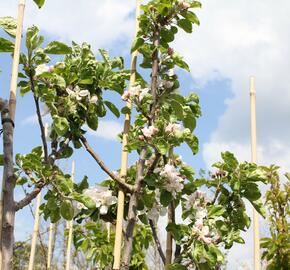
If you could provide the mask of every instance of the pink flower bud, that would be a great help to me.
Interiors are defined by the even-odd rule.
[[[167,51],[168,55],[172,55],[174,53],[174,49],[170,47],[167,49]]]
[[[138,136],[139,140],[144,141],[145,139],[146,138],[142,135],[140,135]]]

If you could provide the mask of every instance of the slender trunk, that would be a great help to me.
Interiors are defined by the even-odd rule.
[[[136,223],[137,217],[137,209],[138,201],[142,185],[145,161],[146,156],[148,152],[147,147],[143,147],[140,153],[140,156],[138,162],[136,176],[135,187],[130,199],[129,203],[128,216],[128,222],[125,235],[124,244],[124,248],[123,259],[121,269],[124,270],[128,270],[129,268],[132,253],[134,228]],[[160,30],[158,25],[154,32],[154,40],[153,42],[156,48],[152,55],[152,66],[151,93],[153,98],[153,102],[150,111],[150,118],[149,125],[152,125],[154,121],[157,102],[157,91],[158,69],[159,62],[158,53],[158,48],[160,41]]]
[[[166,258],[165,269],[168,270],[172,262],[172,250],[173,240],[171,232],[167,232],[166,250]],[[168,224],[172,223],[174,220],[174,207],[173,203],[171,203],[168,208]]]
[[[3,259],[2,266],[2,270],[11,270],[12,268],[13,249],[14,241],[14,226],[15,218],[14,195],[15,177],[14,173],[13,162],[13,123],[11,119],[7,103],[6,103],[3,110],[1,115],[3,126],[3,145],[4,159],[3,182],[3,196],[2,231],[2,253]]]

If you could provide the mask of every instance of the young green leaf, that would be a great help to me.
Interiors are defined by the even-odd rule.
[[[74,211],[71,201],[67,200],[66,200],[62,202],[60,209],[60,213],[63,218],[67,220],[72,220],[74,216]]]
[[[39,8],[40,8],[44,5],[45,1],[46,0],[33,0],[36,4],[38,7]]]
[[[16,36],[16,32],[17,24],[16,20],[12,17],[6,16],[8,17],[1,17],[0,20],[0,27],[8,34],[12,37],[14,37]]]
[[[120,113],[117,107],[112,103],[108,101],[104,101],[104,103],[113,114],[118,118],[120,117]]]
[[[131,49],[131,53],[139,49],[144,43],[144,39],[143,39],[139,37],[140,38],[136,38],[133,42]]]
[[[49,43],[45,49],[44,50],[45,53],[50,54],[60,55],[64,54],[68,54],[72,52],[72,51],[71,47],[70,47],[64,43],[58,41],[54,41],[50,43]]]
[[[14,50],[14,43],[13,43],[10,41],[0,37],[0,52],[13,52]]]

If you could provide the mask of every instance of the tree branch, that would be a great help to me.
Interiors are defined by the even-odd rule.
[[[164,253],[162,249],[162,247],[157,234],[155,225],[153,221],[154,220],[149,219],[149,222],[153,236],[157,249],[164,265],[165,265],[166,261],[166,259]]]
[[[80,139],[85,148],[98,164],[104,172],[105,172],[115,181],[123,188],[131,193],[132,193],[134,189],[133,189],[132,185],[128,184],[121,178],[112,172],[110,170],[101,159],[94,151],[84,136],[81,136]]]
[[[46,138],[45,129],[42,119],[39,102],[39,98],[35,95],[35,88],[34,81],[32,75],[33,74],[30,74],[30,78],[31,88],[33,95],[36,108],[37,118],[38,116],[38,122],[40,127],[42,143],[43,145],[44,155],[44,159],[47,164],[48,161],[48,150]]]

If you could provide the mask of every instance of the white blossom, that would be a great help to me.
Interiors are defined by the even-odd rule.
[[[167,212],[166,208],[165,208],[159,203],[155,202],[151,209],[147,212],[147,217],[152,220],[156,222],[158,221],[159,216],[165,216]]]
[[[67,94],[68,92],[69,97],[77,100],[78,101],[79,101],[84,97],[90,96],[90,92],[87,90],[82,90],[78,87],[80,86],[75,86],[74,89],[72,89],[68,87],[66,89]]]
[[[160,88],[169,89],[173,87],[174,83],[174,82],[166,80],[160,80],[162,81],[158,81],[158,88]]]
[[[103,215],[107,214],[109,207],[110,206],[117,203],[117,197],[112,195],[112,191],[105,187],[98,187],[100,188],[95,187],[91,187],[89,188],[84,190],[83,193],[85,195],[89,197],[95,202],[96,206],[96,207],[100,209],[100,214]]]
[[[141,89],[141,91],[139,95],[139,101],[143,101],[142,100],[146,94],[147,94],[151,91],[150,90],[149,88],[145,88]]]
[[[143,134],[147,139],[151,139],[152,137],[158,133],[159,129],[153,126],[148,126],[150,127],[145,127],[141,130]]]
[[[176,193],[177,193],[181,192],[184,186],[183,183],[183,179],[180,175],[179,173],[173,165],[167,164],[166,164],[162,171],[160,173],[161,176],[165,178],[165,187],[167,191],[172,193],[175,198]]]
[[[141,88],[140,84],[129,88],[129,90],[124,91],[124,92],[121,98],[125,101],[127,101],[131,98],[136,97],[140,98],[139,99],[140,102],[144,97],[144,96],[150,92],[150,89],[148,88]]]
[[[169,123],[166,127],[165,129],[165,133],[169,134],[173,134],[182,133],[183,129],[181,125],[176,123]]]
[[[38,65],[35,69],[35,76],[38,76],[45,72],[53,72],[53,68],[54,68],[53,66],[49,66],[45,64],[40,64],[42,65]]]
[[[99,98],[95,95],[90,98],[90,103],[94,103],[93,104],[97,103],[98,99]]]

